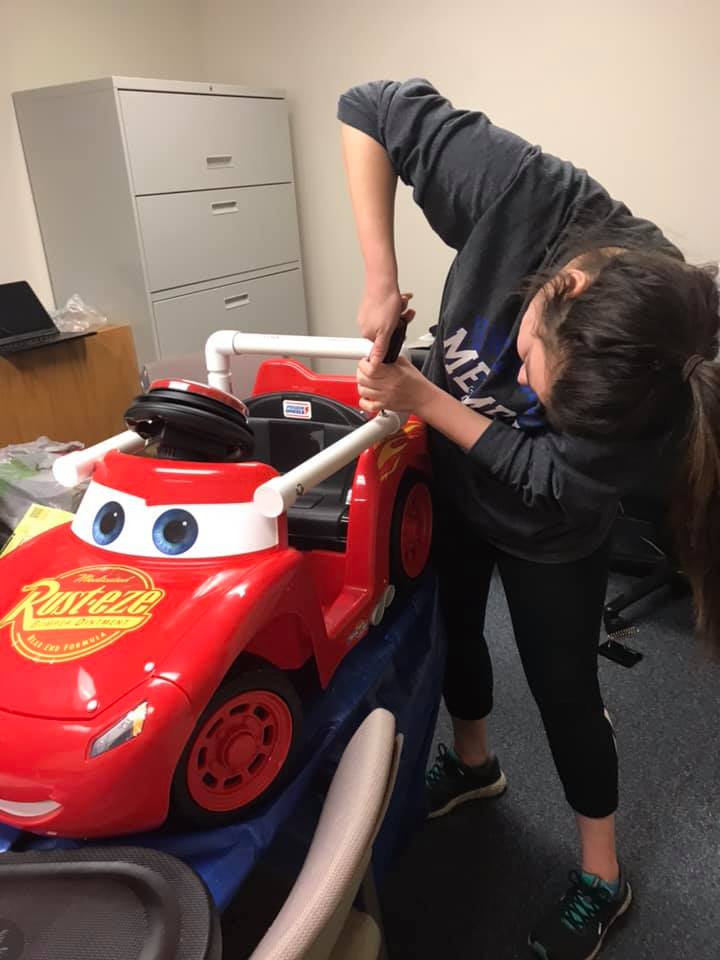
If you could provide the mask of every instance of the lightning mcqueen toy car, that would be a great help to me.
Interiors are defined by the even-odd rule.
[[[253,395],[244,405],[230,393],[229,355],[244,352],[357,357],[367,354],[367,341],[269,337],[224,331],[211,337],[206,351],[211,386],[177,381],[158,382],[127,411],[128,432],[57,461],[56,475],[70,484],[92,477],[74,521],[39,536],[0,561],[0,819],[18,828],[71,837],[96,837],[148,830],[169,821],[187,827],[220,825],[242,816],[277,789],[289,772],[300,737],[301,704],[294,682],[298,669],[313,661],[320,685],[326,686],[343,658],[381,618],[397,589],[417,579],[428,561],[432,520],[424,424],[386,412],[369,421],[360,410],[353,378],[317,375],[291,359],[268,360],[260,367]]]

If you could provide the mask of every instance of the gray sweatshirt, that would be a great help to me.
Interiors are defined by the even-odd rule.
[[[340,97],[338,119],[372,137],[384,147],[398,176],[409,186],[431,227],[457,253],[446,281],[435,340],[424,371],[430,380],[494,422],[467,453],[434,431],[431,438],[436,487],[441,500],[452,502],[479,535],[515,556],[542,562],[565,562],[588,555],[607,538],[621,494],[640,490],[661,472],[664,445],[594,441],[557,433],[548,428],[542,406],[533,391],[516,383],[520,365],[516,342],[527,299],[521,291],[524,279],[540,269],[564,266],[563,247],[574,225],[606,224],[620,243],[663,245],[679,256],[653,223],[637,218],[586,173],[498,127],[482,113],[456,109],[427,80],[414,79],[403,83],[380,81],[355,87]]]

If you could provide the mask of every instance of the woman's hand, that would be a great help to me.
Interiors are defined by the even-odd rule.
[[[401,356],[392,364],[375,364],[368,360],[361,360],[358,366],[356,375],[361,408],[367,413],[374,414],[383,409],[415,413],[422,416],[422,412],[432,400],[433,392],[437,390],[406,358]]]
[[[428,380],[405,357],[400,356],[395,363],[374,365],[367,360],[360,360],[356,374],[361,409],[370,414],[375,414],[383,409],[415,414],[429,426],[441,433],[464,450],[470,450],[494,421],[465,405]]]
[[[392,334],[401,320],[409,324],[415,315],[415,311],[407,308],[413,293],[400,293],[396,285],[385,288],[373,289],[366,287],[358,312],[357,322],[362,336],[375,342],[369,357],[371,364],[376,365],[381,364],[387,352]]]
[[[367,360],[360,360],[356,374],[361,409],[370,414],[375,414],[384,409],[415,414],[429,426],[441,433],[464,450],[470,450],[493,423],[491,419],[465,405],[428,380],[404,357],[400,356],[395,363],[374,365]]]

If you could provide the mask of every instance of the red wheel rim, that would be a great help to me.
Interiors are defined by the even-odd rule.
[[[213,712],[195,738],[188,761],[187,784],[192,799],[205,810],[216,812],[230,812],[246,805],[259,797],[274,781],[287,759],[293,737],[293,718],[285,701],[275,693],[263,690],[250,690],[230,699]]]
[[[432,502],[428,486],[420,481],[411,487],[404,505],[400,531],[400,552],[403,571],[407,577],[414,579],[422,572],[427,563],[430,550],[432,531]]]

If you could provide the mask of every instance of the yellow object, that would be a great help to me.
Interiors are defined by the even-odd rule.
[[[28,540],[50,529],[72,520],[75,515],[69,512],[33,503],[28,509],[18,524],[7,542],[0,552],[0,556],[4,556]]]
[[[149,576],[136,568],[111,564],[80,567],[24,585],[18,591],[16,604],[0,619],[0,630],[9,624],[12,646],[16,653],[36,662],[52,664],[85,658],[114,643],[127,633],[141,628],[151,619],[153,609],[165,596],[163,589],[157,589]]]
[[[128,715],[132,722],[132,738],[136,737],[142,732],[148,711],[148,703],[144,702],[134,709]]]

